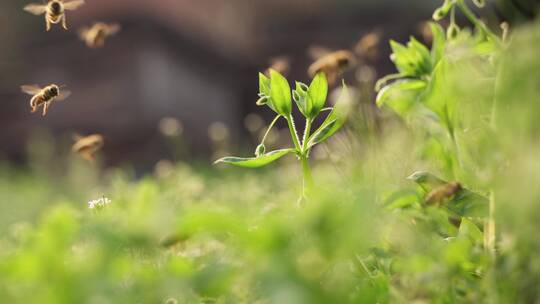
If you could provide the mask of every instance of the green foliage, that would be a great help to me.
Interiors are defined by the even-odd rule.
[[[481,26],[473,36],[466,28],[447,41],[444,28],[433,24],[434,41],[429,53],[430,69],[427,75],[390,76],[379,94],[380,109],[394,111],[405,124],[392,124],[390,117],[371,142],[352,131],[335,134],[352,108],[347,89],[318,129],[303,136],[302,142],[293,136],[294,148],[267,152],[263,142],[256,149],[256,158],[223,160],[239,166],[261,166],[287,154],[307,152],[325,139],[330,149],[341,156],[339,160],[321,163],[314,172],[320,186],[311,188],[309,204],[297,208],[294,166],[284,163],[265,171],[196,171],[181,162],[168,172],[136,179],[121,171],[100,172],[78,162],[60,163],[48,137],[33,146],[31,166],[23,170],[0,166],[0,303],[404,303],[535,303],[540,301],[539,223],[540,177],[540,133],[538,91],[540,62],[536,45],[540,45],[540,23],[516,30],[509,40],[498,46]],[[320,75],[313,87],[297,83],[292,95],[304,115],[327,94]],[[278,109],[272,94],[272,79],[261,75],[260,103]],[[98,209],[88,209],[86,202],[104,194],[112,200]],[[339,147],[345,141],[361,148],[350,151]],[[446,1],[455,5],[464,5],[463,1]],[[283,116],[279,113],[270,126]],[[284,117],[293,128],[291,117]]]

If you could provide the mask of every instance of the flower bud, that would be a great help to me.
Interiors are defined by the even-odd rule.
[[[451,0],[445,0],[442,6],[435,10],[435,11],[432,16],[433,20],[438,21],[442,20],[448,13],[453,6],[454,4],[455,3]]]
[[[448,40],[452,40],[456,38],[458,35],[460,31],[460,29],[455,23],[451,23],[448,28],[447,31],[447,38]]]
[[[477,7],[481,8],[485,6],[485,0],[473,0],[473,2]]]
[[[259,144],[256,149],[255,153],[256,157],[258,157],[264,155],[265,151],[265,145],[263,144]]]
[[[267,104],[268,100],[268,97],[264,95],[260,94],[259,93],[260,98],[256,101],[256,105],[261,106]]]

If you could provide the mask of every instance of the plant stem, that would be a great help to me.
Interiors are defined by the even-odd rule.
[[[495,218],[495,196],[492,190],[489,197],[489,212],[487,221],[484,228],[484,246],[488,253],[495,257],[495,241],[496,237]]]
[[[311,129],[312,121],[310,118],[306,118],[306,123],[303,137],[302,142],[302,152],[303,154],[307,154],[307,142],[310,135]]]
[[[485,24],[476,17],[476,16],[464,2],[463,0],[458,0],[457,5],[468,20],[476,26],[492,39],[496,43],[500,44],[500,41],[498,36],[494,34],[491,30],[489,30]]]
[[[264,144],[264,142],[270,131],[273,127],[279,118],[283,116],[280,115],[277,115],[271,123],[268,128],[263,137],[261,141],[261,144]]]
[[[288,115],[290,116],[286,117],[288,125],[291,135],[294,146],[298,153],[301,153],[301,147],[298,136],[297,131],[295,127],[294,121],[292,115]]]
[[[304,198],[307,198],[313,187],[313,178],[311,172],[311,170],[307,156],[304,154],[300,157],[302,165],[303,181],[303,190],[302,194]]]

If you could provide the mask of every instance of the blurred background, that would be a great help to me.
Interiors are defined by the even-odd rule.
[[[370,87],[378,77],[393,72],[387,40],[391,38],[404,42],[412,32],[421,40],[430,40],[423,32],[423,25],[441,1],[401,0],[379,0],[375,1],[347,0],[332,1],[316,0],[233,0],[229,1],[207,0],[192,1],[180,0],[89,0],[82,8],[67,13],[69,32],[56,25],[47,33],[43,16],[34,16],[21,10],[29,1],[0,1],[0,95],[2,102],[0,109],[0,158],[19,165],[27,162],[27,149],[34,138],[60,145],[69,153],[73,134],[102,133],[106,139],[101,159],[107,167],[126,164],[144,173],[161,160],[209,161],[227,153],[247,153],[273,116],[268,108],[257,108],[258,73],[268,68],[273,58],[286,58],[290,68],[285,72],[290,80],[309,81],[306,70],[321,50],[349,49],[358,56],[358,65],[343,76],[347,82],[368,82]],[[66,84],[73,94],[67,101],[54,103],[46,117],[29,113],[29,96],[19,91],[20,84]],[[78,36],[78,30],[96,21],[117,22],[122,26],[121,32],[108,40],[102,49],[89,49]],[[512,19],[529,19],[527,12],[535,11],[536,1],[504,1]],[[355,52],[357,41],[369,34],[374,34],[376,51],[369,56]],[[364,94],[361,102],[373,111],[371,94]],[[274,141],[279,142],[279,132],[275,132]]]

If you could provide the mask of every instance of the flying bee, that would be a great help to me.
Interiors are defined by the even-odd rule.
[[[265,74],[268,75],[270,74],[270,69],[272,69],[276,71],[285,76],[287,76],[290,70],[291,65],[291,61],[289,57],[285,56],[281,56],[277,57],[271,58],[269,62],[270,64],[269,68],[266,70]]]
[[[33,96],[30,101],[31,113],[36,112],[39,107],[43,106],[42,116],[46,115],[50,106],[53,101],[60,101],[65,99],[71,95],[71,92],[67,90],[60,90],[64,86],[59,86],[55,84],[51,84],[41,89],[38,85],[25,85],[21,86],[21,90],[25,93]]]
[[[426,204],[430,205],[437,203],[441,203],[445,201],[451,200],[462,188],[461,184],[458,182],[449,182],[449,183],[438,186],[428,193],[425,200]]]
[[[104,143],[104,137],[99,134],[91,134],[93,135],[84,136],[76,135],[74,136],[75,142],[72,147],[72,151],[79,154],[85,159],[91,162],[95,161],[95,154],[103,147]]]
[[[71,1],[61,0],[50,0],[45,4],[30,4],[24,7],[24,10],[32,14],[36,15],[40,15],[45,14],[46,29],[48,32],[51,28],[51,24],[57,24],[62,23],[62,27],[67,31],[67,25],[66,18],[65,14],[66,10],[74,10],[76,9],[85,3],[84,0],[75,0]]]
[[[334,84],[339,76],[346,70],[356,64],[356,58],[350,51],[346,50],[340,50],[333,52],[329,53],[323,56],[310,65],[308,69],[308,73],[310,77],[314,77],[317,73],[321,72],[325,72],[329,84]]]
[[[382,33],[381,29],[375,29],[362,37],[356,44],[354,49],[356,54],[362,58],[366,60],[374,61],[378,59],[379,52],[378,48],[381,41]]]
[[[85,42],[88,47],[93,48],[103,47],[105,43],[106,38],[115,34],[120,31],[120,25],[115,23],[111,24],[101,22],[97,22],[90,27],[85,27],[79,31],[79,35],[81,39]]]

